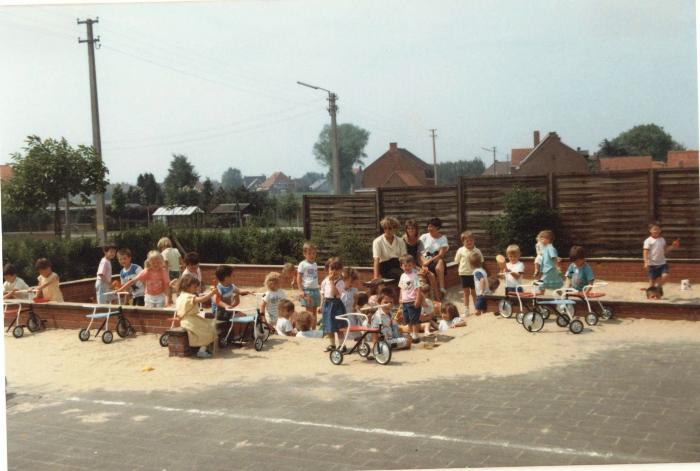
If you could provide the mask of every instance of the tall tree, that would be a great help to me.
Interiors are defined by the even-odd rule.
[[[629,155],[631,156],[646,155],[651,155],[654,160],[661,161],[665,161],[669,150],[685,150],[685,147],[674,140],[670,134],[664,131],[663,127],[653,124],[645,124],[636,126],[622,133],[611,140],[605,139],[600,143],[599,155],[604,156]]]
[[[162,191],[155,179],[154,175],[151,173],[145,173],[139,175],[137,179],[137,186],[141,188],[143,191],[145,199],[144,204],[150,205],[162,203]]]
[[[80,145],[76,149],[69,145],[65,138],[42,140],[38,135],[27,136],[24,155],[18,153],[12,154],[12,162],[13,177],[5,188],[9,195],[14,210],[18,212],[28,212],[44,208],[48,205],[54,205],[54,233],[61,236],[61,227],[59,207],[60,200],[76,194],[87,200],[88,196],[99,191],[104,193],[107,182],[106,177],[108,170],[91,146]]]
[[[363,160],[366,156],[364,149],[368,141],[369,136],[369,132],[359,127],[349,123],[338,125],[338,148],[340,167],[341,192],[346,194],[349,190],[353,180],[352,167],[356,164],[362,164]],[[332,154],[332,148],[330,126],[325,124],[313,149],[314,156],[323,165],[329,168],[329,175],[331,170]]]
[[[240,170],[236,168],[229,167],[222,175],[221,182],[221,187],[222,185],[226,191],[231,190],[240,187],[243,183],[243,177]]]
[[[485,171],[485,166],[482,160],[477,157],[471,160],[461,160],[453,162],[441,162],[437,164],[438,178],[439,185],[448,185],[455,184],[460,176],[479,176]]]
[[[179,154],[173,154],[173,158],[170,165],[168,172],[163,184],[166,203],[170,205],[190,205],[198,203],[198,196],[194,188],[199,180],[199,176],[195,171],[193,166],[185,155]]]
[[[127,200],[127,194],[123,190],[121,185],[115,185],[112,191],[111,200],[111,208],[113,213],[118,217],[120,231],[122,227],[122,216],[126,208]]]
[[[208,178],[202,183],[202,189],[199,195],[199,207],[205,211],[205,212],[209,212],[212,208],[212,203],[214,195],[214,186],[211,180]]]

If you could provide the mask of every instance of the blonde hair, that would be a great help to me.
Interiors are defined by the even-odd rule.
[[[265,277],[264,284],[267,289],[271,289],[270,284],[274,281],[279,281],[280,277],[280,274],[276,272],[271,272]]]
[[[152,267],[152,261],[157,257],[161,259],[161,261],[164,261],[162,255],[156,250],[152,250],[147,253],[147,256],[144,265],[147,269]]]
[[[384,218],[380,221],[380,226],[383,230],[387,228],[391,228],[395,230],[399,228],[400,224],[398,220],[393,217],[389,216]]]
[[[540,237],[548,239],[551,243],[552,242],[556,239],[555,238],[553,231],[549,230],[543,230],[538,233],[537,239],[541,238]]]
[[[343,276],[348,278],[351,280],[356,280],[360,277],[359,276],[357,272],[354,268],[349,267],[345,267],[343,270]]]
[[[303,253],[305,254],[308,252],[306,251],[312,250],[316,251],[317,249],[316,245],[313,242],[309,241],[305,241],[303,245]]]
[[[311,327],[312,321],[312,314],[307,311],[303,311],[299,313],[298,312],[297,317],[296,326],[299,331],[309,331]]]
[[[293,273],[295,271],[294,266],[293,264],[288,262],[289,263],[285,263],[283,267],[282,273],[285,274]]]
[[[519,246],[515,244],[510,244],[506,249],[506,255],[511,255],[511,254],[519,256],[521,253]]]
[[[460,239],[463,243],[466,239],[470,239],[474,240],[474,236],[472,232],[470,231],[465,231],[460,234]]]
[[[157,242],[157,246],[158,250],[162,252],[164,249],[172,247],[172,243],[168,237],[163,237]]]
[[[200,282],[194,275],[185,274],[179,282],[179,291],[186,291],[192,286],[199,286]]]

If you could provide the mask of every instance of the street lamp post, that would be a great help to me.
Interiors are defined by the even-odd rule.
[[[338,98],[336,94],[326,89],[299,81],[297,81],[298,84],[310,88],[324,91],[328,93],[329,106],[328,110],[331,117],[331,126],[332,156],[331,167],[333,190],[333,194],[337,195],[341,193],[340,184],[340,169],[338,147],[338,138],[336,116],[338,109],[336,102]]]

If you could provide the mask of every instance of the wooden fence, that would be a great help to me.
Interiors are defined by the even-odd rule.
[[[482,227],[483,220],[502,213],[504,196],[517,185],[536,189],[546,194],[550,206],[558,209],[568,241],[586,246],[588,255],[600,257],[641,257],[642,241],[648,236],[647,225],[649,221],[658,220],[667,239],[681,238],[681,248],[673,253],[673,258],[700,258],[700,206],[698,170],[690,168],[608,172],[595,174],[571,174],[521,177],[511,176],[461,178],[457,186],[417,188],[382,188],[377,191],[346,196],[304,195],[304,233],[307,238],[322,235],[332,243],[343,233],[352,233],[369,242],[380,233],[378,222],[384,216],[396,216],[401,222],[413,217],[422,228],[430,217],[438,217],[444,221],[443,231],[449,238],[452,253],[459,245],[459,233],[468,229],[476,234],[478,246],[486,253],[493,253],[494,243]]]

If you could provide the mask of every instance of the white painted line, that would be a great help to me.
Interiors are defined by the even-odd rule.
[[[528,445],[501,440],[487,440],[471,439],[408,431],[330,424],[309,421],[240,414],[218,410],[209,410],[191,409],[157,406],[147,406],[139,405],[138,407],[165,412],[187,413],[192,415],[224,417],[239,420],[262,422],[273,424],[282,424],[338,430],[350,432],[408,438],[414,438],[470,445],[495,447],[558,455],[578,456],[603,459],[616,458],[624,461],[637,463],[644,462],[655,462],[664,460],[626,454],[580,450],[571,448]],[[72,396],[69,401],[91,403],[105,405],[132,406],[135,404],[118,401],[108,401],[84,399]]]

